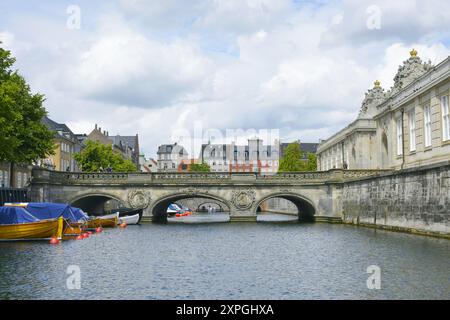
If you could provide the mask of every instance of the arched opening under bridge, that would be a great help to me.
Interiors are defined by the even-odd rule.
[[[266,221],[264,215],[272,216],[277,215],[279,216],[284,215],[287,217],[280,220],[296,220],[300,222],[315,222],[314,218],[316,211],[311,201],[301,195],[291,194],[274,194],[263,199],[256,205],[256,213],[258,216],[258,221]],[[273,218],[269,218],[270,222]],[[294,219],[289,219],[290,216]]]
[[[86,212],[87,214],[96,216],[104,214],[118,208],[123,208],[124,204],[118,199],[111,196],[105,195],[96,194],[94,195],[88,195],[78,198],[70,203],[71,205],[79,208]]]
[[[177,194],[162,198],[156,201],[151,210],[153,217],[153,222],[160,223],[164,223],[168,221],[168,215],[167,211],[170,204],[174,203],[178,204],[189,204],[185,207],[187,207],[195,212],[188,218],[192,222],[202,222],[203,219],[206,223],[209,219],[208,216],[212,216],[207,214],[202,214],[196,209],[203,204],[213,204],[222,211],[216,211],[213,213],[219,213],[223,215],[226,215],[225,219],[229,219],[228,211],[230,211],[226,201],[217,197],[209,195],[191,194]],[[190,208],[189,203],[196,203],[192,201],[196,199],[201,198],[202,200],[200,204],[198,204],[196,208]],[[210,212],[206,209],[206,213],[212,213]],[[214,222],[214,219],[210,221],[210,222]],[[185,201],[190,199],[191,201]]]

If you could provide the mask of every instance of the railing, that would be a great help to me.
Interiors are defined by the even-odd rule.
[[[354,179],[368,177],[378,176],[382,174],[393,172],[393,170],[390,170],[386,169],[382,170],[376,169],[378,170],[343,170],[343,176],[344,180]]]
[[[231,180],[231,173],[153,173],[149,175],[151,175],[153,181],[162,180]]]
[[[332,174],[331,172],[325,172],[315,171],[313,172],[292,172],[278,173],[271,175],[258,175],[256,178],[259,180],[326,180],[330,178],[331,178]]]
[[[236,183],[243,182],[260,184],[259,183],[287,182],[292,183],[312,183],[341,182],[361,178],[374,176],[391,171],[387,170],[350,170],[334,169],[327,171],[301,172],[289,172],[272,174],[244,173],[148,173],[87,173],[51,171],[42,169],[35,169],[33,172],[33,183],[39,183],[82,184],[127,184],[190,183]]]
[[[126,173],[78,173],[56,172],[52,172],[50,177],[53,177],[71,180],[124,180],[128,179],[128,174]]]
[[[11,202],[29,202],[28,191],[27,189],[19,188],[0,188],[0,206],[4,206],[4,203]]]

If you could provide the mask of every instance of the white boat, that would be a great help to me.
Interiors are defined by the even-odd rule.
[[[170,204],[167,210],[167,214],[170,216],[172,216],[178,213],[182,213],[183,211],[183,209],[181,207],[174,203]]]
[[[119,223],[117,224],[125,223],[128,225],[133,225],[138,224],[140,219],[140,215],[138,214],[134,214],[136,215],[124,216],[123,216],[119,218]]]

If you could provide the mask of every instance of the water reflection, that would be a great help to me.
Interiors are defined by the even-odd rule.
[[[195,213],[191,215],[183,217],[169,217],[168,220],[169,223],[207,223],[228,222],[230,219],[228,212],[215,212],[213,213]],[[281,214],[270,212],[259,212],[257,215],[257,222],[298,222],[298,215],[293,215]]]
[[[228,223],[196,224],[170,223],[164,225],[149,224],[110,230],[81,241],[68,241],[55,246],[43,242],[23,243],[0,243],[0,299],[289,299],[383,299],[388,298],[411,299],[448,299],[450,295],[449,269],[450,259],[450,241],[426,237],[341,225],[284,223]],[[381,290],[368,290],[366,284],[368,275],[365,271],[369,265],[379,265],[382,271]],[[82,290],[70,290],[66,288],[67,270],[68,265],[79,265],[81,272]]]

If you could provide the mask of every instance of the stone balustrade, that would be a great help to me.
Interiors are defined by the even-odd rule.
[[[314,183],[341,182],[368,177],[377,176],[383,173],[390,172],[389,170],[350,170],[334,169],[327,171],[301,172],[290,172],[278,173],[270,175],[263,175],[255,173],[215,173],[211,172],[205,173],[96,173],[66,172],[50,171],[46,169],[38,168],[33,169],[33,183],[47,182],[58,184],[142,184],[175,183],[187,183],[191,182],[200,183],[236,183],[243,182],[259,184],[270,183]]]

